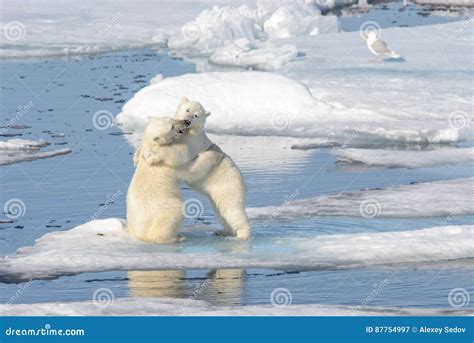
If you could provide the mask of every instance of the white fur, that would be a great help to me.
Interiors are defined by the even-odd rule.
[[[222,156],[222,161],[207,174],[200,178],[195,177],[184,179],[192,188],[208,197],[212,205],[219,220],[225,229],[218,234],[227,235],[233,235],[240,239],[248,239],[250,236],[250,227],[247,216],[245,212],[246,190],[244,182],[240,171],[231,158],[219,149]],[[175,114],[175,119],[180,120],[186,120],[189,127],[182,138],[182,142],[189,146],[196,147],[201,145],[209,140],[204,130],[205,122],[210,113],[205,111],[200,103],[183,98]]]
[[[152,118],[146,128],[142,147],[138,150],[134,157],[137,167],[129,188],[127,196],[127,217],[129,234],[139,239],[159,243],[175,243],[179,241],[178,233],[183,220],[182,206],[183,200],[179,184],[184,178],[188,179],[188,173],[201,177],[206,174],[218,163],[222,160],[220,153],[211,149],[205,150],[196,160],[196,150],[189,149],[190,145],[179,143],[180,133],[184,128],[182,121],[174,120],[170,118]],[[184,172],[168,164],[178,165]],[[200,148],[206,147],[203,143]]]

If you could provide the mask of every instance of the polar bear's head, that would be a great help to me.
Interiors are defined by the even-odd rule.
[[[185,132],[186,128],[184,121],[171,118],[163,118],[149,117],[149,121],[144,133],[143,142],[148,145],[155,145],[159,146],[168,145],[174,142],[178,138]]]
[[[203,130],[206,122],[207,117],[210,115],[210,112],[206,111],[200,103],[196,101],[190,101],[187,97],[183,97],[178,107],[175,115],[175,119],[180,120],[184,120],[187,128],[199,130]]]

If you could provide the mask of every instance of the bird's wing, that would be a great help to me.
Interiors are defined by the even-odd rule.
[[[384,55],[387,54],[392,54],[393,52],[393,51],[383,40],[377,39],[379,40],[375,40],[371,45],[372,50],[378,54]]]

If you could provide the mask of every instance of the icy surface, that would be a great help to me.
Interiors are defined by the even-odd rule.
[[[0,165],[5,165],[28,161],[30,161],[47,158],[70,153],[73,150],[66,148],[50,151],[40,151],[40,148],[48,146],[50,144],[45,141],[34,141],[22,139],[12,139],[10,140],[0,142]]]
[[[0,141],[0,150],[9,150],[13,151],[24,150],[36,150],[42,147],[49,145],[49,143],[45,141],[42,140],[38,141],[27,140],[23,139],[11,139],[7,141]]]
[[[457,129],[461,139],[473,139],[472,114],[472,81],[473,55],[472,48],[474,23],[471,19],[453,23],[405,28],[383,28],[381,38],[407,59],[404,63],[387,62],[376,64],[369,62],[373,56],[360,36],[359,32],[319,35],[314,37],[299,37],[279,41],[274,44],[294,44],[305,57],[286,64],[281,71],[284,75],[298,80],[305,84],[317,99],[347,111],[344,120],[347,140],[353,147],[355,142],[363,138],[358,131],[362,123],[356,121],[354,117],[364,120],[367,128],[366,135],[373,135],[374,140],[381,130],[394,141],[406,137],[407,141],[415,141],[416,136],[419,143],[428,143],[433,132],[428,135],[429,129],[445,129],[445,139],[455,140],[453,129]],[[322,131],[332,129],[332,135],[338,135],[342,130],[337,128],[337,117],[327,114],[328,122],[319,122]]]
[[[322,17],[320,11],[314,6],[307,6],[304,1],[258,1],[256,5],[228,6],[216,6],[204,11],[192,21],[185,23],[181,29],[172,34],[168,42],[168,48],[188,55],[207,56],[211,55],[215,49],[220,48],[236,40],[245,39],[251,42],[263,41],[274,38],[285,38],[303,35],[315,35],[319,33],[338,31],[338,25],[336,16]]]
[[[98,304],[91,301],[59,303],[61,302],[26,304],[0,305],[0,314],[7,316],[107,316],[174,316],[178,315],[195,316],[356,316],[435,316],[458,315],[472,315],[474,311],[469,309],[415,308],[396,308],[325,305],[314,304],[308,305],[289,305],[283,306],[261,305],[237,306],[228,307],[212,306],[206,302],[190,299],[158,298],[136,297],[132,298],[120,298],[116,299],[108,298]]]
[[[451,6],[465,6],[470,7],[474,6],[473,2],[470,0],[414,0],[415,4],[416,3],[427,5],[432,5]]]
[[[36,0],[20,3],[11,0],[2,2],[2,17],[0,23],[0,29],[8,34],[0,36],[0,57],[38,57],[64,55],[78,55],[133,48],[150,47],[162,47],[166,46],[169,35],[180,27],[185,22],[194,18],[202,11],[217,3],[221,5],[236,4],[236,0],[202,0],[190,2],[160,0],[150,1],[142,0],[130,2],[126,0],[120,0],[112,2],[100,1],[83,1],[75,0],[69,1],[66,7],[60,0]],[[238,4],[255,1],[238,0]]]
[[[146,124],[148,116],[173,116],[181,97],[185,95],[191,99],[200,101],[207,110],[211,111],[207,126],[208,131],[219,134],[272,135],[313,138],[323,145],[332,144],[351,144],[399,142],[408,143],[449,143],[459,140],[459,130],[448,126],[446,120],[440,123],[423,121],[399,120],[399,113],[382,115],[372,111],[331,105],[315,98],[305,85],[297,81],[278,74],[248,71],[250,72],[216,72],[186,75],[162,79],[154,79],[152,84],[142,89],[129,101],[124,106],[116,121],[126,130],[142,130]]]
[[[285,122],[280,123],[279,120],[285,120],[286,116],[294,117],[298,121],[293,124],[303,130],[312,120],[304,117],[311,114],[315,115],[315,110],[326,112],[330,110],[330,106],[316,100],[305,86],[296,80],[290,79],[278,74],[259,72],[214,72],[202,74],[188,74],[176,77],[164,79],[140,90],[130,101],[125,104],[122,111],[117,118],[118,122],[128,129],[142,128],[146,125],[148,116],[167,116],[174,115],[181,96],[185,95],[194,100],[200,101],[207,110],[211,112],[207,125],[208,130],[212,132],[249,134],[278,133],[288,129]]]
[[[40,1],[36,0],[25,2],[19,5],[13,0],[2,2],[2,17],[0,23],[0,29],[7,34],[0,36],[1,58],[24,57],[36,57],[91,54],[114,50],[148,47],[160,48],[169,46],[173,48],[191,50],[201,54],[208,54],[213,48],[222,47],[230,41],[239,38],[248,38],[253,41],[281,35],[281,30],[292,35],[310,33],[314,34],[337,30],[337,20],[335,16],[323,17],[315,5],[306,6],[304,1],[263,1],[256,4],[256,0],[201,0],[189,2],[160,0],[150,1],[139,0],[132,3],[125,0],[111,2],[69,1],[67,7],[59,0]],[[269,34],[265,33],[264,25],[268,19],[272,19],[268,24]]]
[[[249,208],[247,212],[250,218],[257,219],[286,218],[299,218],[306,216],[360,216],[368,218],[379,217],[411,217],[450,216],[466,214],[474,214],[474,204],[473,200],[474,188],[474,178],[457,179],[406,185],[399,185],[384,189],[365,190],[324,195],[308,199],[300,199],[287,202],[279,206],[271,206],[256,208]]]
[[[245,38],[231,43],[222,48],[216,49],[212,55],[209,58],[210,63],[221,66],[236,67],[241,67],[247,69],[266,71],[275,71],[279,69],[284,65],[298,56],[298,49],[293,45],[287,45],[276,47],[271,44],[263,44],[259,45],[253,44]]]
[[[338,150],[334,153],[339,156],[341,161],[354,162],[360,162],[369,165],[391,167],[397,167],[416,168],[463,163],[470,163],[474,162],[474,148],[461,148],[457,149],[440,149],[428,151],[385,150],[381,149],[344,149]]]
[[[34,246],[19,248],[15,256],[7,256],[0,263],[0,273],[3,282],[9,282],[28,279],[41,279],[85,272],[116,270],[196,269],[225,268],[295,268],[302,269],[347,268],[370,264],[376,264],[452,260],[474,257],[474,248],[472,241],[474,225],[437,227],[410,231],[350,234],[320,235],[313,238],[267,237],[249,242],[240,242],[231,240],[223,241],[222,237],[214,237],[209,232],[204,240],[188,235],[187,241],[178,245],[165,246],[137,241],[128,235],[124,221],[118,219],[94,220],[70,230],[49,233],[38,239]],[[262,248],[266,243],[275,246],[269,250]],[[203,244],[215,248],[203,250]]]

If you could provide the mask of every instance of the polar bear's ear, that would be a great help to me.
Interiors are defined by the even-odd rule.
[[[185,96],[184,95],[181,99],[181,103],[189,102],[189,99]]]
[[[204,113],[207,118],[211,113],[212,112],[206,111]]]

